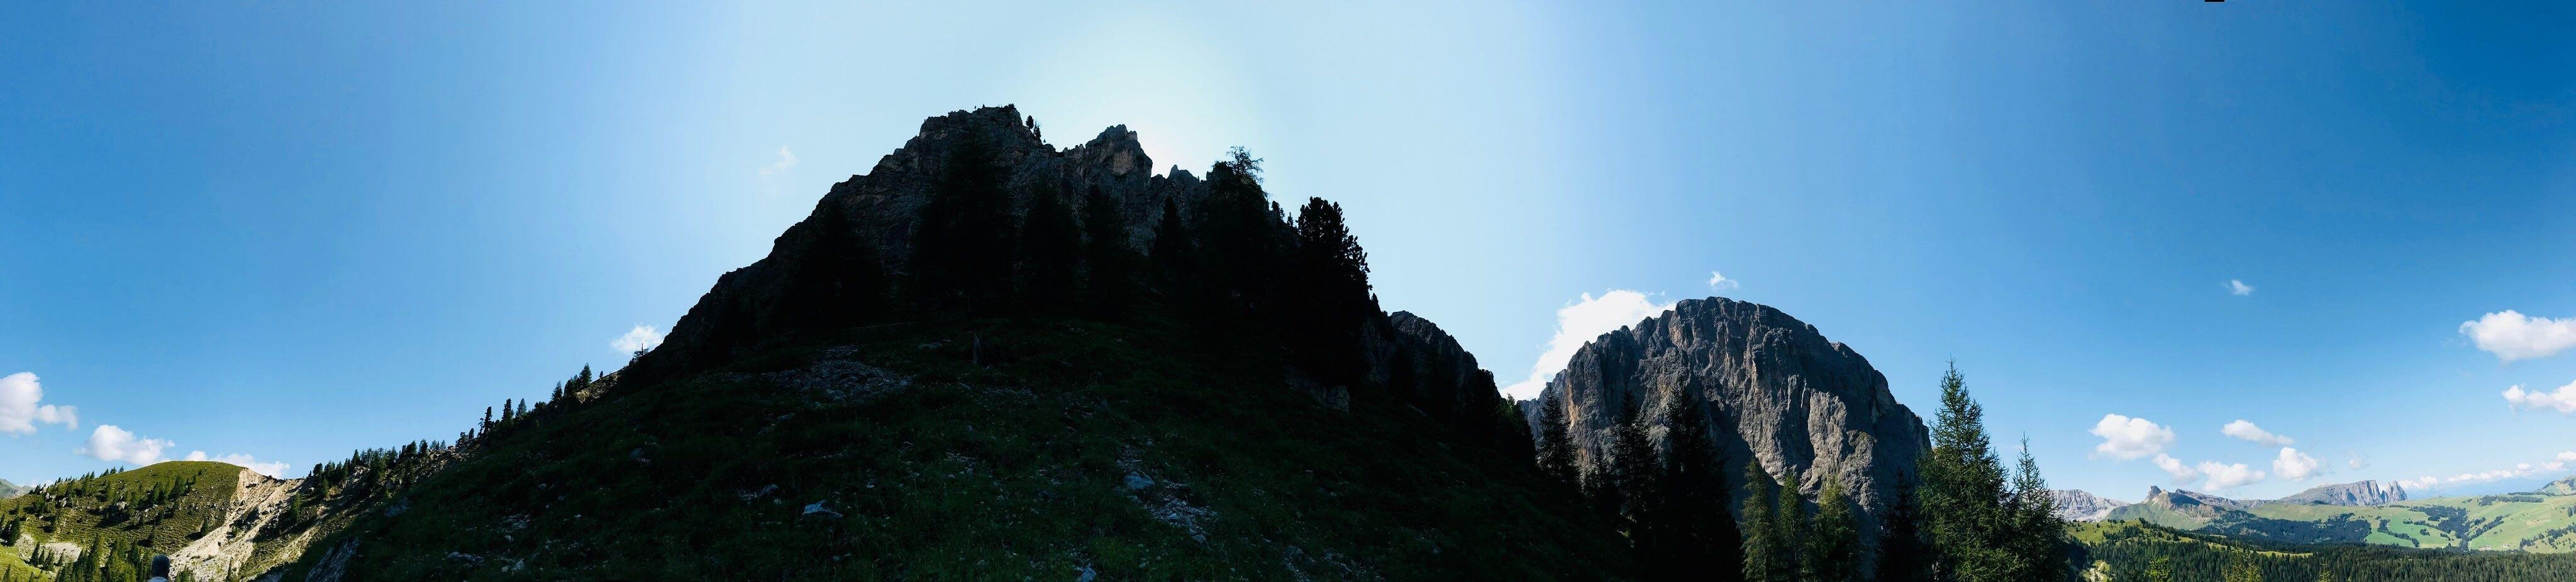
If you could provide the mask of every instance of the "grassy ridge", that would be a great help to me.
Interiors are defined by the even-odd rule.
[[[322,549],[351,543],[347,570],[390,579],[1073,579],[1087,572],[1119,580],[1347,578],[1594,579],[1619,576],[1624,551],[1614,531],[1564,498],[1545,495],[1528,468],[1459,438],[1410,409],[1358,400],[1347,413],[1327,410],[1282,385],[1275,354],[1229,350],[1225,343],[1096,323],[989,321],[937,326],[879,326],[804,346],[772,349],[727,369],[657,386],[632,386],[474,444],[457,464],[411,489],[401,514],[370,513],[305,556],[289,580],[323,563]]]

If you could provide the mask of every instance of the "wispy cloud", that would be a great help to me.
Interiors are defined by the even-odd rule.
[[[2246,420],[2238,419],[2222,427],[2222,433],[2227,436],[2238,439],[2274,447],[2283,447],[2296,442],[2289,437],[2272,433]]]
[[[2183,463],[2178,459],[2165,454],[2157,454],[2152,461],[2156,466],[2169,474],[2175,484],[2187,484],[2195,482],[2201,479],[2202,475],[2200,471]]]
[[[43,390],[37,376],[27,371],[0,377],[0,433],[30,434],[36,431],[38,424],[57,424],[76,431],[78,424],[75,407],[42,404]]]
[[[611,340],[611,346],[623,353],[633,353],[651,349],[660,345],[664,338],[664,334],[652,326],[638,324],[626,333]]]
[[[2492,353],[2505,362],[2551,356],[2576,345],[2576,318],[2557,319],[2528,317],[2513,310],[2489,313],[2477,320],[2461,323],[2458,332],[2471,338],[2478,349]]]
[[[787,146],[781,146],[778,151],[779,159],[759,170],[759,174],[763,176],[770,176],[782,173],[798,164],[799,160]]]
[[[2539,462],[2522,462],[2510,467],[2478,472],[2461,473],[2447,477],[2426,475],[2411,479],[2400,480],[2399,485],[2410,490],[2428,490],[2457,485],[2482,483],[2520,477],[2555,476],[2568,470],[2571,462],[2576,462],[2576,451],[2567,451],[2556,454],[2553,458]]]
[[[2117,414],[2107,414],[2088,432],[2105,440],[2094,448],[2094,455],[2126,460],[2160,454],[2176,440],[2175,434],[2169,427],[2158,425],[2146,419],[2129,417]]]
[[[1526,379],[1506,387],[1503,391],[1512,399],[1534,398],[1582,345],[1602,335],[1672,309],[1673,302],[1655,303],[1645,293],[1629,290],[1611,290],[1597,297],[1589,293],[1582,294],[1580,300],[1557,311],[1557,329]]]
[[[1711,275],[1706,284],[1713,291],[1719,291],[1735,289],[1740,287],[1740,281],[1723,276],[1719,271],[1711,271]]]
[[[2237,296],[2247,296],[2255,291],[2255,287],[2236,279],[2231,279],[2222,286],[2231,294]]]

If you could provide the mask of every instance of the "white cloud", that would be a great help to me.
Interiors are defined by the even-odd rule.
[[[2525,390],[2519,385],[2513,385],[2502,393],[2511,408],[2554,409],[2562,413],[2576,413],[2576,381],[2547,393]]]
[[[175,444],[167,440],[146,438],[112,425],[100,425],[95,428],[86,445],[76,450],[76,454],[85,454],[101,460],[121,461],[137,465],[148,465],[167,460],[163,453]]]
[[[2208,461],[2197,464],[2197,470],[2208,477],[2207,487],[2213,490],[2231,489],[2262,481],[2266,476],[2264,472],[2250,469],[2246,464],[2225,464]]]
[[[78,424],[75,407],[41,404],[43,393],[38,377],[27,371],[0,377],[0,433],[28,434],[35,432],[38,424],[58,424],[76,431]]]
[[[1558,325],[1554,336],[1549,340],[1527,379],[1513,384],[1503,389],[1507,396],[1517,399],[1534,398],[1557,372],[1562,370],[1575,352],[1588,342],[1604,334],[1660,314],[1671,309],[1674,303],[1655,304],[1646,294],[1630,290],[1610,290],[1597,298],[1588,292],[1581,295],[1582,300],[1557,310]]]
[[[2241,280],[2231,279],[2222,286],[2233,295],[2238,296],[2248,296],[2256,289],[2252,286],[2244,283]]]
[[[665,335],[652,326],[637,325],[628,332],[612,340],[611,346],[623,353],[632,353],[658,347],[663,341]]]
[[[759,174],[763,176],[776,175],[797,165],[799,160],[786,145],[778,149],[779,159],[771,164],[759,170]]]
[[[2367,468],[2368,464],[2367,458],[2357,453],[2348,453],[2348,457],[2347,466],[2356,470]]]
[[[2524,462],[2515,464],[2512,468],[2470,473],[2462,473],[2449,477],[2422,476],[2416,479],[2401,480],[2400,485],[2411,490],[2432,489],[2445,486],[2488,482],[2511,478],[2538,476],[2545,472],[2554,474],[2568,469],[2570,461],[2576,461],[2576,451],[2561,452],[2551,460],[2538,463]]]
[[[2168,473],[2176,484],[2188,484],[2199,480],[2203,476],[2200,471],[2184,464],[2177,459],[2165,454],[2157,454],[2153,460],[2154,464]]]
[[[2238,419],[2222,427],[2222,433],[2227,436],[2273,447],[2281,447],[2293,444],[2294,440],[2288,437],[2269,432],[2246,420]]]
[[[2290,481],[2303,481],[2313,476],[2323,474],[2323,463],[2314,457],[2300,452],[2293,448],[2282,447],[2278,456],[2272,463],[2273,474]]]
[[[2175,433],[2168,427],[2158,425],[2142,418],[2134,418],[2116,414],[2106,414],[2089,432],[2105,440],[2095,447],[2095,455],[2127,460],[2159,454],[2175,441]]]
[[[189,461],[216,461],[243,467],[273,478],[282,478],[287,466],[284,462],[258,462],[251,455],[231,454],[211,457],[203,451],[192,451],[183,459]]]
[[[2576,451],[2566,451],[2560,453],[2555,456],[2555,460],[2560,461],[2576,461]]]
[[[1734,279],[1727,278],[1717,271],[1712,271],[1711,276],[1706,283],[1712,291],[1735,289],[1740,287],[1740,282]]]
[[[2478,349],[2492,353],[2505,362],[2550,356],[2576,345],[2576,318],[2556,319],[2527,317],[2512,309],[2500,312],[2489,313],[2477,320],[2459,324],[2459,332],[2470,337]]]

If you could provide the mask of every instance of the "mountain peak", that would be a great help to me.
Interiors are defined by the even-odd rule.
[[[2407,500],[2407,495],[2403,488],[2392,484],[2384,486],[2377,479],[2350,483],[2321,485],[2272,502],[2279,503],[2354,506],[2378,505]]]

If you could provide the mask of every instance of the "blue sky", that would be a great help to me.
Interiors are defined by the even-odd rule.
[[[1942,363],[1955,357],[2003,438],[2027,435],[2053,483],[2132,500],[2150,484],[2269,498],[2317,483],[2489,473],[2559,476],[2558,454],[2576,448],[2576,422],[2549,396],[2507,401],[2507,386],[2545,395],[2576,381],[2576,155],[2576,50],[2567,6],[2159,2],[1948,6],[1826,3],[1609,7],[1567,4],[1253,7],[966,5],[687,7],[576,4],[392,7],[11,6],[0,27],[0,319],[0,376],[0,417],[0,479],[40,480],[160,457],[246,455],[289,475],[357,448],[452,436],[501,399],[537,396],[581,366],[622,363],[613,341],[640,325],[666,329],[721,273],[752,261],[826,189],[903,143],[923,117],[982,104],[1017,103],[1064,146],[1120,122],[1136,128],[1159,164],[1201,168],[1229,145],[1266,157],[1275,194],[1340,200],[1371,255],[1383,303],[1439,321],[1508,382],[1528,377],[1554,337],[1583,337],[1672,300],[1718,294],[1780,307],[1870,357],[1904,400],[1928,416]],[[2254,442],[2221,431],[2239,419],[2293,442]]]

